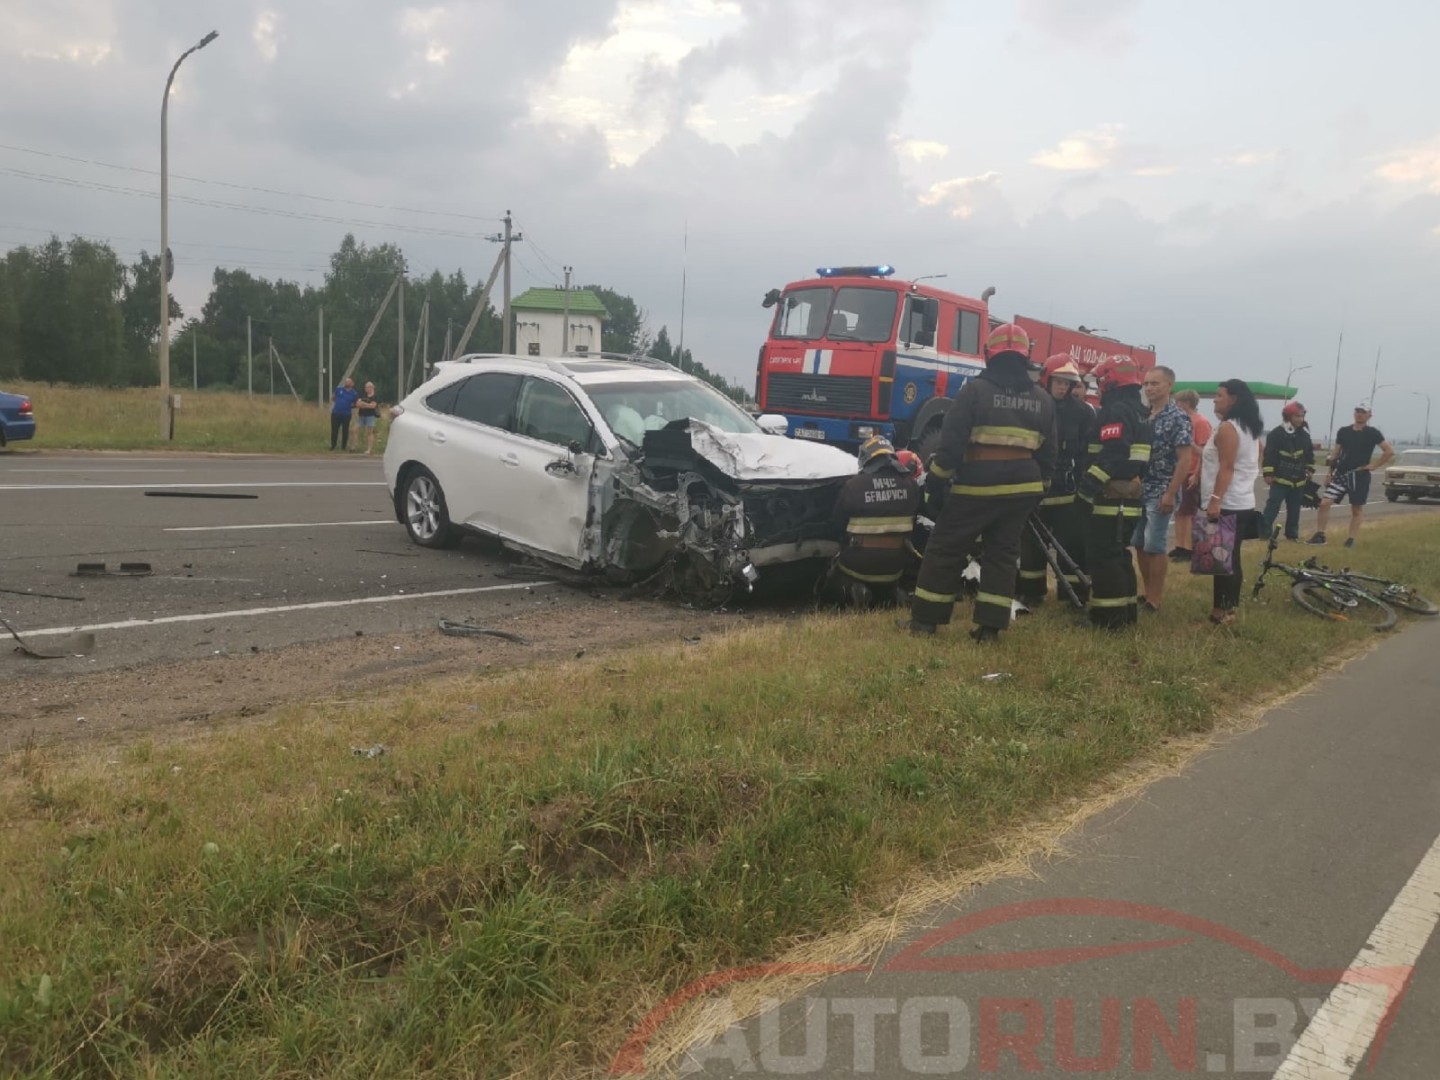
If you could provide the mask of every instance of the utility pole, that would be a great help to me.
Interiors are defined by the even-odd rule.
[[[446,330],[441,359],[446,360],[452,359],[451,350],[451,346],[453,326],[453,319],[447,318]]]
[[[405,334],[404,311],[404,299],[405,291],[402,271],[398,294],[397,323],[397,390],[395,399],[397,403],[404,395],[405,377],[405,367],[404,344]]]
[[[567,265],[563,267],[564,275],[564,289],[561,356],[569,355],[570,343],[569,337],[570,331],[569,319],[570,315],[570,285],[573,268]]]
[[[198,390],[198,331],[196,327],[192,325],[192,390]]]
[[[1377,390],[1378,374],[1378,370],[1383,346],[1377,349],[1377,353],[1374,368],[1372,374],[1372,384],[1368,401],[1373,409],[1374,399]]]
[[[511,354],[513,345],[511,319],[511,252],[512,244],[523,240],[523,234],[512,232],[513,220],[508,208],[503,219],[504,233],[487,237],[488,241],[504,243],[499,263],[503,269],[502,353]],[[463,340],[468,341],[469,334],[465,334]],[[484,292],[488,293],[488,286]]]
[[[333,331],[328,334],[327,385],[333,385],[333,367],[334,363],[333,344]]]
[[[269,392],[272,399],[274,395],[273,373],[274,367],[274,354],[273,337],[267,337],[267,357],[269,358],[268,373]]]
[[[253,345],[252,338],[251,317],[247,314],[247,394],[253,396]]]
[[[429,364],[429,329],[430,311],[428,295],[422,309],[422,355],[423,359],[420,379],[424,382],[424,373]]]
[[[318,404],[323,411],[325,404],[325,347],[323,305],[319,309],[317,345]]]
[[[1336,430],[1335,425],[1335,416],[1338,399],[1338,385],[1343,344],[1343,326],[1337,344],[1337,353],[1334,384],[1332,391],[1332,409],[1330,419],[1328,438],[1333,439]]]
[[[684,354],[684,341],[688,264],[688,218],[685,223],[682,247],[682,290],[678,340],[676,355],[681,371],[685,369]]]

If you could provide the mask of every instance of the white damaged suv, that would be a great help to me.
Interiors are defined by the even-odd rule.
[[[666,572],[680,593],[707,598],[752,585],[766,566],[830,557],[838,550],[843,528],[832,516],[839,490],[856,469],[854,457],[832,446],[801,443],[773,433],[769,417],[756,420],[709,385],[658,361],[581,357],[551,358],[475,354],[439,364],[436,374],[396,406],[382,463],[398,521],[422,547],[449,547],[466,530],[495,537],[511,548],[572,568],[602,572],[615,581],[636,581]]]

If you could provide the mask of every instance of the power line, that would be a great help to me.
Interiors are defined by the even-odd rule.
[[[311,200],[320,202],[433,216],[450,217],[485,222],[504,220],[493,216],[475,215],[461,212],[424,209],[375,203],[268,188],[170,173],[170,180],[181,180],[227,188]],[[0,143],[0,149],[141,174],[159,176],[158,171],[132,166]]]
[[[325,223],[368,227],[459,239],[487,239],[484,234],[462,233],[442,228],[345,218],[198,198],[191,196],[171,194],[170,200],[204,207],[268,215],[295,220],[307,220]],[[0,167],[0,174],[38,182],[59,184],[78,188],[152,199],[158,199],[157,192],[56,175]]]
[[[156,245],[159,241],[154,237],[141,238],[112,235],[100,236],[67,229],[47,228],[0,223],[0,230],[23,231],[58,236],[65,235],[106,242],[124,242]],[[195,242],[173,241],[172,247],[208,248],[257,252],[271,254],[316,255],[327,257],[333,253],[312,249],[280,249],[242,245],[234,245],[211,242]]]

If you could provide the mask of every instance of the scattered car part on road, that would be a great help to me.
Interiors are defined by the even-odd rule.
[[[164,497],[210,499],[257,500],[260,496],[256,494],[221,492],[210,492],[163,490],[148,490],[143,493],[146,497]]]
[[[121,562],[116,570],[109,570],[105,562],[83,562],[78,564],[76,570],[71,573],[71,577],[95,577],[99,576],[120,577],[128,577],[149,576],[154,572],[150,562]]]
[[[35,659],[57,659],[80,655],[87,655],[95,650],[95,636],[93,632],[81,632],[53,644],[47,649],[39,649],[27,643],[9,622],[0,617],[0,624],[14,639],[17,643],[15,651]]]
[[[438,630],[444,635],[461,637],[470,636],[490,636],[518,644],[527,645],[531,643],[520,635],[505,631],[476,625],[466,622],[456,622],[451,620],[443,619],[438,622]]]

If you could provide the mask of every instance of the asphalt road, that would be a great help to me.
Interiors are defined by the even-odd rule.
[[[378,458],[349,455],[303,458],[104,454],[82,454],[0,453],[0,614],[41,646],[72,627],[99,627],[100,647],[83,662],[83,669],[273,648],[299,642],[433,627],[440,617],[467,616],[484,621],[527,607],[564,607],[580,601],[567,589],[530,585],[507,574],[515,563],[471,538],[454,551],[427,551],[412,545],[391,512]],[[75,577],[78,563],[149,562],[154,572],[148,577]],[[1422,512],[1424,508],[1381,500],[1367,510],[1374,517]],[[1346,511],[1339,509],[1331,531],[1343,531]],[[17,661],[0,649],[0,673]],[[1315,513],[1306,511],[1302,528],[1309,533]],[[244,498],[186,498],[179,494],[236,496]]]
[[[97,627],[98,647],[82,669],[273,648],[297,642],[433,627],[442,616],[489,621],[526,607],[555,607],[581,602],[572,591],[513,577],[514,560],[484,551],[473,538],[452,551],[428,551],[414,546],[392,514],[378,459],[351,455],[302,459],[119,454],[87,455],[0,453],[0,614],[41,646],[61,639],[68,627]],[[149,562],[154,572],[146,577],[76,577],[77,564],[103,562],[113,571],[123,562]],[[25,664],[0,648],[0,674]],[[181,492],[246,498],[178,497]]]
[[[1440,745],[1434,732],[1440,695],[1439,618],[1413,627],[1269,714],[1263,726],[1216,748],[1185,772],[1098,816],[1068,839],[1069,856],[1035,866],[1033,875],[997,881],[938,911],[867,970],[837,976],[695,1051],[693,1076],[869,1076],[889,1080],[920,1075],[1177,1077],[1197,1074],[1303,1080],[1428,1080],[1440,1070],[1440,947],[1434,933],[1440,914]]]

